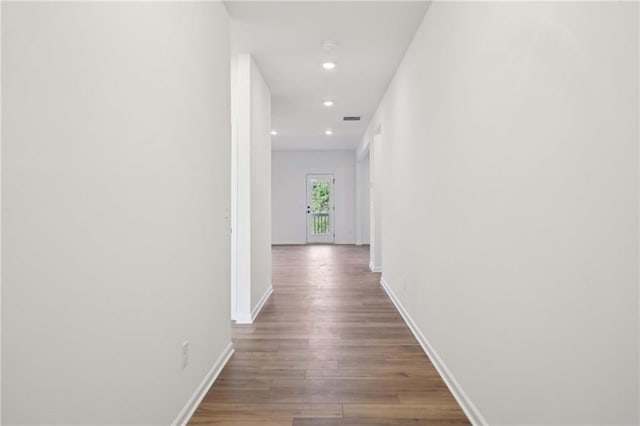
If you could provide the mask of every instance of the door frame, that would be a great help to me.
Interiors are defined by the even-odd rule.
[[[306,174],[306,206],[305,210],[306,244],[320,244],[335,243],[335,174]],[[327,234],[314,234],[311,232],[312,216],[310,211],[311,201],[311,185],[312,179],[327,179],[329,182],[329,218],[330,232]]]

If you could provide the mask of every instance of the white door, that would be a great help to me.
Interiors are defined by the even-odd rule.
[[[307,243],[333,243],[335,238],[334,229],[334,215],[335,211],[334,204],[334,175],[307,175]]]

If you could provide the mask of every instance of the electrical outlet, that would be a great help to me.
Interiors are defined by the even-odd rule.
[[[182,369],[184,369],[188,366],[189,360],[189,341],[187,340],[182,343]]]

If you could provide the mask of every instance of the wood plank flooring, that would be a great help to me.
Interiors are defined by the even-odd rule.
[[[458,425],[469,424],[465,416],[380,285],[380,274],[368,271],[369,252],[367,246],[310,245],[306,246],[278,246],[273,248],[273,294],[253,325],[233,325],[233,340],[236,351],[190,420],[191,425],[279,426],[383,426]]]

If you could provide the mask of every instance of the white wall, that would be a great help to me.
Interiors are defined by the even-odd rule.
[[[384,205],[383,199],[384,195],[382,189],[385,183],[385,178],[395,182],[393,175],[387,174],[384,168],[383,149],[383,138],[378,127],[369,144],[370,174],[370,267],[371,271],[381,272],[383,263],[382,262],[383,257],[382,250],[383,245],[382,228],[382,220]]]
[[[239,102],[238,63],[238,55],[231,55],[230,62],[230,72],[231,140],[231,162],[230,193],[230,221],[231,227],[230,250],[230,270],[231,286],[230,309],[231,319],[236,321],[238,301],[238,280],[239,276],[238,265],[239,242],[238,229],[238,223],[239,219],[238,212],[239,203],[238,192],[238,141],[237,137],[238,123]]]
[[[364,139],[369,142],[377,126],[382,124],[383,224],[383,277],[466,395],[477,415],[492,424],[638,424],[638,3],[559,2],[433,2]]]
[[[227,15],[222,3],[4,3],[2,7],[2,352],[2,424],[168,424],[174,420],[230,342],[229,309],[229,222],[227,213],[229,196],[229,44]],[[181,343],[190,341],[190,364],[183,371]]]
[[[357,162],[358,183],[357,194],[356,193],[359,204],[358,213],[359,222],[357,224],[358,230],[360,233],[359,243],[364,244],[369,244],[370,240],[370,218],[371,214],[370,195],[370,158],[368,152],[364,157]]]
[[[335,243],[340,244],[354,244],[356,235],[355,196],[355,153],[351,151],[273,151],[272,156],[272,231],[274,244],[306,244],[306,174],[334,174],[336,181],[334,186],[335,216]]]
[[[261,300],[271,291],[271,137],[271,95],[258,67],[249,54],[242,54],[233,59],[232,66],[238,77],[232,80],[234,111],[237,115],[233,122],[237,154],[234,180],[237,186],[233,197],[236,201],[237,224],[235,230],[237,252],[235,252],[237,276],[234,319],[239,323],[251,323]]]
[[[251,305],[253,310],[271,287],[271,134],[271,95],[268,87],[255,63],[251,60],[251,257],[252,261],[251,270],[252,277],[251,282]]]

